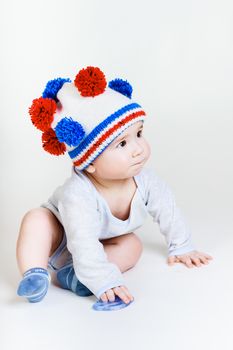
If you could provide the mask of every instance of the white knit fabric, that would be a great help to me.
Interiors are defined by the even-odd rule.
[[[87,135],[99,124],[108,117],[123,107],[129,104],[135,102],[120,93],[113,90],[107,87],[103,93],[94,97],[85,97],[81,96],[78,90],[73,83],[66,82],[58,92],[57,97],[61,103],[60,108],[58,108],[54,116],[54,120],[52,124],[52,128],[54,129],[60,120],[65,117],[70,117],[74,120],[79,122],[83,127],[86,134]],[[66,145],[68,152],[76,147],[70,147]]]

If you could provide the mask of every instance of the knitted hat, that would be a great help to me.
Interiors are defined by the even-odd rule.
[[[34,99],[29,111],[33,125],[43,132],[42,137],[42,144],[45,151],[57,156],[66,153],[67,151],[73,163],[80,171],[84,169],[98,157],[115,138],[119,136],[126,128],[139,121],[144,121],[145,114],[140,105],[131,100],[132,88],[128,82],[121,79],[115,79],[109,82],[108,86],[103,72],[99,68],[90,66],[79,71],[73,83],[68,79],[59,78],[49,81],[40,98]]]

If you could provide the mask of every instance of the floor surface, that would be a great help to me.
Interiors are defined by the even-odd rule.
[[[209,221],[193,225],[195,230],[195,242],[200,250],[210,254],[215,258],[209,265],[198,268],[189,269],[179,263],[170,268],[166,263],[166,248],[164,240],[155,224],[148,222],[136,232],[142,239],[144,246],[143,254],[136,267],[125,273],[126,284],[136,299],[129,307],[122,310],[111,312],[97,312],[92,310],[92,306],[96,299],[92,296],[87,298],[78,297],[71,292],[61,289],[53,282],[46,297],[43,302],[36,304],[31,304],[16,296],[15,292],[20,277],[16,268],[12,248],[5,249],[6,256],[1,256],[1,279],[0,298],[1,302],[0,323],[0,350],[27,350],[52,349],[61,350],[84,349],[113,350],[121,348],[157,350],[205,350],[233,350],[233,315],[232,250],[233,244],[232,225],[226,225],[223,230],[220,222],[214,220],[214,224]]]

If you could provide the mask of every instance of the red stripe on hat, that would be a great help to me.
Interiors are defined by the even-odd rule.
[[[89,150],[88,148],[86,152],[83,156],[83,157],[76,161],[74,163],[75,166],[79,166],[86,161],[87,158],[96,151],[97,148],[118,129],[119,129],[124,125],[130,121],[142,115],[146,115],[144,111],[142,110],[140,110],[140,111],[132,113],[120,121],[115,125],[113,127],[106,131],[106,133],[101,136],[92,146]]]

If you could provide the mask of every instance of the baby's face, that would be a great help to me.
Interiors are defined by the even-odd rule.
[[[139,121],[128,128],[113,141],[104,151],[93,163],[95,170],[94,174],[99,177],[106,180],[123,179],[129,178],[139,173],[145,163],[148,159],[150,155],[150,147],[143,135],[143,122]]]

